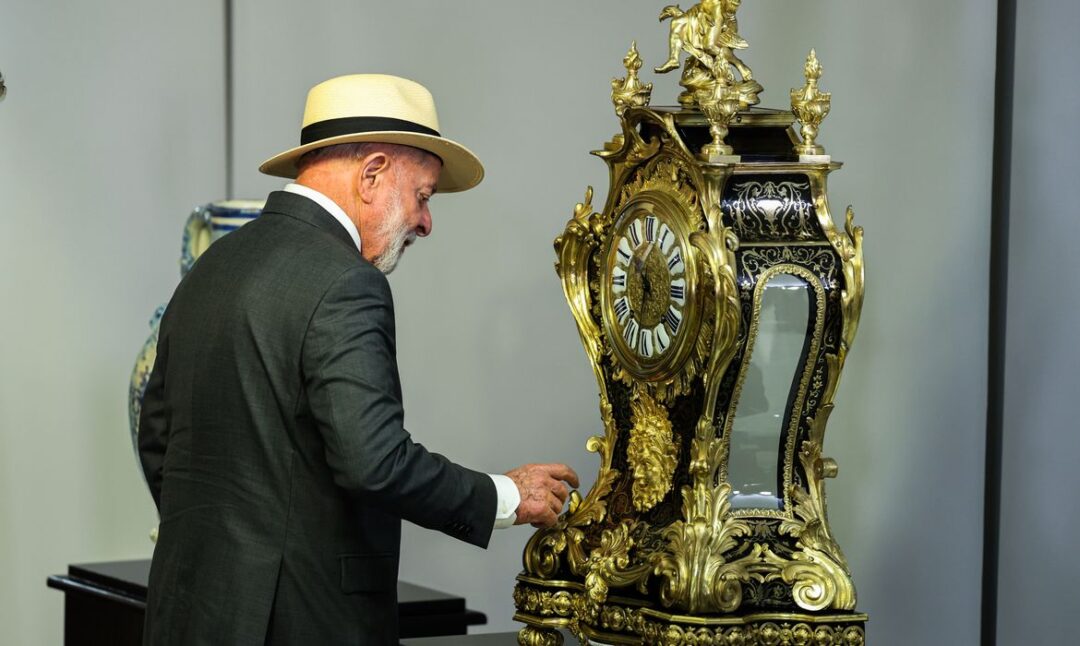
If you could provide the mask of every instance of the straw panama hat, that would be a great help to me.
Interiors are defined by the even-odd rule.
[[[429,91],[418,83],[394,76],[377,74],[359,74],[336,77],[318,84],[309,91],[303,118],[300,145],[267,160],[259,168],[261,173],[292,179],[297,175],[297,162],[302,155],[310,151],[335,144],[373,142],[407,145],[422,149],[440,157],[443,163],[438,186],[439,192],[457,192],[467,190],[479,184],[484,175],[484,169],[477,156],[460,144],[441,136],[434,101]]]

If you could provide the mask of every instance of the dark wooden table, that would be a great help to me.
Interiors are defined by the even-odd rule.
[[[65,646],[141,646],[150,560],[133,560],[75,565],[70,565],[67,574],[48,576],[47,586],[65,592]],[[456,636],[449,642],[434,642],[435,646],[445,643],[463,643],[469,625],[486,624],[486,615],[467,609],[463,598],[414,584],[398,582],[400,636],[404,639],[433,636]]]

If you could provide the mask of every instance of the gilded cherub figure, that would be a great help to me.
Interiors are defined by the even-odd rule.
[[[736,14],[741,4],[741,0],[721,0],[723,12],[723,23],[717,40],[720,46],[720,54],[725,60],[736,68],[744,81],[748,81],[753,79],[752,71],[739,57],[734,54],[733,50],[748,48],[749,43],[738,34],[738,23]]]
[[[715,25],[722,24],[723,18],[721,0],[703,0],[683,13],[678,5],[669,5],[662,10],[659,18],[661,22],[671,18],[669,41],[669,59],[654,70],[658,73],[666,73],[679,67],[681,51],[685,51],[698,60],[703,61],[710,57],[706,54],[707,40]]]
[[[678,68],[680,54],[684,51],[689,54],[681,83],[687,90],[679,100],[685,104],[693,103],[693,97],[699,91],[717,82],[722,82],[732,75],[715,73],[720,69],[731,65],[739,74],[742,80],[738,84],[741,93],[751,105],[757,103],[757,94],[762,87],[754,81],[752,71],[733,51],[748,48],[748,42],[739,35],[736,14],[742,0],[704,0],[684,12],[676,5],[665,6],[660,15],[660,20],[672,19],[669,40],[669,59],[654,70],[660,74]]]

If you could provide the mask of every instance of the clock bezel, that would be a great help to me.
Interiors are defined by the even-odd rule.
[[[673,197],[657,190],[644,190],[631,197],[619,210],[603,250],[604,264],[600,282],[600,296],[603,327],[613,354],[633,379],[658,383],[675,377],[689,358],[696,342],[699,323],[699,307],[697,295],[698,269],[696,251],[691,244],[691,215],[686,206]],[[612,285],[612,275],[617,264],[616,255],[619,241],[630,224],[639,217],[641,210],[656,216],[659,222],[666,224],[675,236],[683,261],[685,290],[679,331],[673,336],[668,350],[650,359],[644,358],[626,343],[614,309],[615,297]]]

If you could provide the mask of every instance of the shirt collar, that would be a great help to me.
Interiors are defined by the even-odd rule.
[[[296,183],[289,183],[284,187],[284,191],[307,197],[324,209],[342,225],[354,242],[358,250],[362,250],[361,240],[357,228],[338,204],[322,193],[312,188]]]

